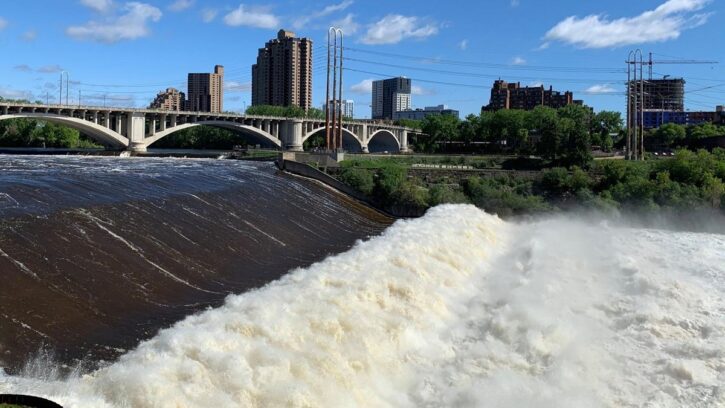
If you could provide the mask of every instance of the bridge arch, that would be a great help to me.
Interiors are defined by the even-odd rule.
[[[391,131],[383,129],[375,132],[368,141],[367,147],[370,153],[393,152],[401,152],[401,147],[400,142],[396,136]]]
[[[157,133],[144,139],[144,142],[147,148],[154,143],[174,133],[182,130],[200,126],[210,126],[223,128],[235,131],[240,131],[244,133],[267,141],[281,148],[282,144],[281,140],[269,133],[248,125],[240,124],[242,123],[223,121],[201,121],[197,122],[181,124]]]
[[[52,114],[42,113],[29,113],[21,113],[4,115],[0,115],[0,120],[19,119],[33,119],[45,121],[60,125],[63,125],[77,130],[97,141],[107,146],[115,148],[127,148],[129,144],[129,139],[114,131],[92,122],[83,119]]]
[[[363,151],[363,147],[361,142],[355,134],[349,130],[343,127],[343,150],[353,153],[359,153]],[[321,127],[313,130],[305,135],[303,138],[303,143],[316,134],[325,131],[325,127]]]

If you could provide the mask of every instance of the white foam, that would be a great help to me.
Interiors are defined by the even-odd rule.
[[[470,206],[445,206],[434,209],[422,219],[398,222],[381,236],[304,270],[298,270],[260,290],[229,298],[224,306],[188,318],[131,351],[114,364],[88,375],[63,381],[35,380],[25,377],[0,377],[0,391],[28,392],[51,397],[69,407],[268,407],[272,406],[351,407],[638,407],[725,406],[725,309],[725,236],[625,229],[561,219],[515,225],[505,223]]]

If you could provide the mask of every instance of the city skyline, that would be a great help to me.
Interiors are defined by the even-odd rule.
[[[324,104],[326,27],[335,23],[346,30],[346,48],[345,99],[354,99],[360,117],[369,117],[372,81],[397,76],[413,78],[413,108],[446,104],[466,114],[479,112],[488,102],[492,81],[499,77],[510,82],[521,82],[522,86],[542,83],[563,91],[571,90],[576,98],[599,110],[624,110],[624,60],[630,49],[639,48],[656,53],[656,59],[724,60],[722,51],[710,46],[723,23],[723,5],[708,0],[645,1],[634,4],[618,1],[592,5],[568,0],[551,5],[506,0],[464,5],[467,11],[439,9],[433,2],[422,1],[413,9],[401,2],[329,2],[312,5],[297,1],[283,1],[261,6],[250,3],[179,0],[132,2],[104,0],[76,0],[59,2],[41,1],[7,5],[0,13],[0,43],[6,55],[0,67],[0,97],[57,101],[59,72],[70,71],[71,86],[70,99],[75,101],[80,88],[84,103],[101,104],[104,96],[108,104],[146,107],[160,91],[169,87],[186,90],[186,72],[207,72],[210,65],[226,66],[225,110],[240,111],[251,104],[251,70],[258,48],[283,28],[314,40],[313,107]],[[655,75],[669,75],[687,79],[685,103],[688,110],[711,110],[725,102],[725,66],[706,65],[664,65],[655,67]]]

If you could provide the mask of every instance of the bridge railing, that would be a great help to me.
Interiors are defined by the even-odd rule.
[[[136,113],[163,115],[192,116],[211,116],[219,118],[245,119],[260,120],[292,120],[297,119],[305,121],[324,122],[324,119],[310,118],[281,117],[224,113],[216,113],[196,111],[173,111],[157,109],[103,106],[89,105],[49,104],[20,103],[4,101],[0,101],[0,107],[6,106],[10,108],[44,109],[55,110],[79,110],[105,112],[113,112]],[[344,120],[343,125],[368,125],[377,126],[385,129],[400,130],[405,130],[411,133],[422,133],[415,129],[387,124],[368,119],[360,119],[358,120]]]

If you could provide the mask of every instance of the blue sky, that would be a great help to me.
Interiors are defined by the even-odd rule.
[[[571,92],[597,110],[624,110],[625,58],[632,48],[655,53],[655,60],[695,59],[722,62],[718,64],[660,64],[653,67],[656,75],[684,76],[688,82],[686,107],[691,110],[713,110],[716,104],[725,104],[725,53],[723,45],[725,0],[618,0],[598,1],[566,0],[485,0],[453,1],[338,0],[322,1],[288,0],[252,1],[218,0],[39,0],[4,1],[0,13],[0,96],[58,101],[59,70],[69,71],[72,84],[69,98],[77,103],[79,89],[84,104],[107,104],[145,107],[157,92],[171,85],[185,91],[187,72],[210,72],[216,63],[226,66],[225,109],[242,111],[250,101],[251,68],[258,48],[284,27],[315,41],[313,90],[314,104],[321,107],[324,95],[326,28],[333,24],[343,27],[347,35],[346,97],[356,101],[356,117],[370,117],[370,80],[401,74],[414,79],[413,107],[447,104],[465,114],[477,112],[488,102],[491,83],[497,78],[529,84],[542,84]]]

